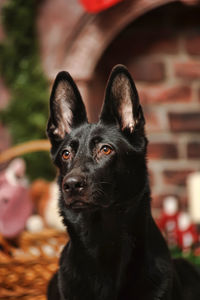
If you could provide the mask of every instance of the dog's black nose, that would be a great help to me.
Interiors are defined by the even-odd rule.
[[[86,183],[85,177],[84,177],[80,175],[75,175],[67,177],[66,177],[63,182],[63,188],[66,193],[79,192],[77,193],[81,192],[85,188],[87,184]]]

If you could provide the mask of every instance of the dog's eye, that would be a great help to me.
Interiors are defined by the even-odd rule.
[[[64,160],[68,160],[70,158],[71,154],[69,150],[64,150],[62,153],[62,157]]]
[[[101,152],[106,155],[107,155],[111,154],[113,150],[110,146],[106,145],[103,145],[101,148]]]

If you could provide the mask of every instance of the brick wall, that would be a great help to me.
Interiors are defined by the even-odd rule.
[[[113,65],[120,63],[127,65],[136,83],[145,112],[147,123],[146,127],[149,140],[149,165],[152,188],[153,204],[156,208],[160,206],[163,198],[167,195],[176,195],[183,207],[187,204],[186,183],[186,177],[192,172],[200,169],[200,18],[200,7],[185,7],[179,4],[171,4],[152,11],[134,22],[119,35],[109,47],[97,66],[95,79],[91,84],[91,106],[94,102],[94,120],[100,108],[103,88],[109,72]]]

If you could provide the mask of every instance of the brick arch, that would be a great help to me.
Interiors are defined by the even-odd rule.
[[[137,87],[147,123],[146,129],[149,141],[149,167],[152,191],[153,206],[160,207],[164,198],[169,195],[175,195],[184,208],[187,204],[186,182],[188,174],[200,169],[199,154],[200,138],[199,134],[200,128],[200,97],[199,66],[200,62],[199,31],[199,18],[200,6],[188,7],[179,2],[157,7],[142,16],[123,29],[108,46],[99,60],[94,72],[93,79],[88,85],[90,91],[88,99],[92,121],[97,121],[103,98],[103,92],[111,67],[120,62],[127,66],[133,77]],[[197,91],[193,87],[193,83],[197,83]]]
[[[175,0],[136,0],[134,1],[127,1],[123,2],[109,10],[94,16],[90,15],[78,30],[75,38],[71,41],[70,46],[66,52],[66,56],[62,65],[65,69],[69,71],[76,80],[81,81],[86,81],[91,79],[94,70],[101,56],[110,43],[118,34],[124,28],[138,17],[153,9],[166,4],[176,2]],[[178,0],[188,5],[195,5],[199,0]]]

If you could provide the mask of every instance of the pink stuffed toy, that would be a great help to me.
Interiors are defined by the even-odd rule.
[[[0,173],[0,234],[7,238],[14,238],[24,229],[26,221],[31,214],[33,209],[32,202],[29,195],[27,180],[25,178],[25,172],[26,168],[25,163],[23,159],[17,158],[12,161],[9,165],[8,168]]]

